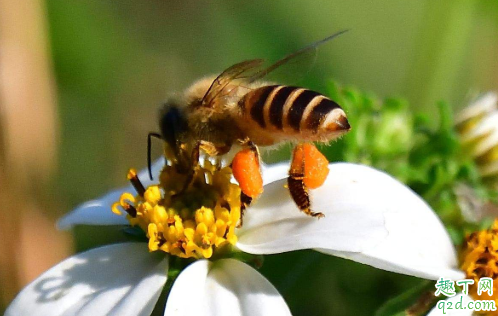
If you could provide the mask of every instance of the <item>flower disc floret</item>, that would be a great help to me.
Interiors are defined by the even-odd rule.
[[[469,287],[469,293],[474,299],[485,300],[495,300],[498,304],[498,220],[495,220],[493,226],[489,229],[472,233],[467,238],[465,248],[462,253],[462,269],[466,274],[467,278],[474,280],[474,284]],[[478,284],[480,279],[485,277],[493,279],[493,295],[491,295],[487,292],[478,295]]]
[[[148,239],[148,247],[151,252],[160,250],[182,258],[211,258],[216,249],[228,245],[235,245],[237,238],[235,234],[235,229],[240,219],[240,188],[235,184],[231,183],[232,172],[230,167],[219,168],[207,161],[205,163],[194,168],[193,173],[189,175],[178,172],[174,166],[165,166],[161,172],[159,184],[143,188],[136,175],[136,171],[130,170],[128,177],[137,189],[138,194],[134,195],[128,192],[122,194],[119,200],[112,207],[112,211],[117,214],[122,214],[122,210],[127,211],[127,218],[131,225],[139,227],[145,232]]]

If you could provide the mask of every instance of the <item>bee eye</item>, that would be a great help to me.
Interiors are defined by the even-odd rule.
[[[170,104],[166,104],[161,112],[160,123],[159,121],[162,136],[166,142],[172,146],[172,148],[175,148],[181,134],[187,131],[187,122],[183,114],[177,106]]]

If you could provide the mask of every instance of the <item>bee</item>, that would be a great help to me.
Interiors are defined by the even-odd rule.
[[[298,143],[294,149],[287,181],[287,186],[291,196],[298,208],[309,216],[322,217],[322,213],[312,211],[309,190],[323,185],[328,173],[328,161],[311,142],[329,142],[338,138],[351,129],[344,111],[336,102],[317,92],[301,87],[282,85],[264,81],[265,77],[279,67],[298,57],[313,51],[320,45],[345,32],[341,31],[281,59],[268,67],[263,67],[263,59],[247,60],[231,66],[215,77],[208,77],[198,80],[178,98],[167,101],[161,109],[159,123],[160,133],[150,133],[148,137],[149,153],[148,157],[150,178],[150,153],[151,137],[156,137],[165,141],[165,157],[175,165],[179,173],[189,174],[198,163],[200,151],[218,159],[228,153],[234,145],[239,145],[240,149],[233,158],[231,165],[234,177],[238,182],[241,189],[241,211],[245,209],[263,192],[263,183],[260,168],[260,160],[259,147],[270,146],[288,142]],[[191,179],[186,181],[185,188],[190,184]]]

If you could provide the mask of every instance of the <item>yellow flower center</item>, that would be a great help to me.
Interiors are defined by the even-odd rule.
[[[210,258],[216,249],[229,244],[233,245],[238,241],[234,231],[240,219],[240,189],[237,185],[230,182],[232,172],[230,167],[218,168],[206,160],[205,164],[194,167],[193,176],[180,173],[172,166],[165,166],[159,177],[159,184],[144,188],[133,169],[129,171],[128,177],[137,191],[136,195],[129,193],[122,194],[119,201],[113,204],[112,211],[120,216],[123,210],[127,212],[127,218],[132,226],[138,226],[145,232],[148,238],[148,246],[150,251],[160,250],[182,258]]]
[[[467,238],[465,248],[462,254],[462,269],[466,274],[466,278],[474,280],[474,284],[469,286],[469,293],[474,299],[485,300],[493,300],[498,303],[498,220],[496,220],[490,229],[472,233]],[[480,295],[478,295],[478,282],[482,277],[487,277],[493,279],[493,294],[491,297],[488,292],[484,292]],[[498,315],[498,311],[496,311],[491,315]]]

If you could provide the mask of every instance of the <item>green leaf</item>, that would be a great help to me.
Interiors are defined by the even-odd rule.
[[[415,314],[409,314],[410,316],[417,315],[425,315],[428,309],[430,309],[437,298],[432,294],[434,290],[434,283],[430,281],[423,281],[417,286],[388,301],[377,310],[374,316],[401,316],[408,315],[406,311],[410,308],[412,313],[419,304],[420,306],[420,313],[417,309]],[[427,294],[430,294],[430,298],[434,297],[427,302],[426,301]]]

